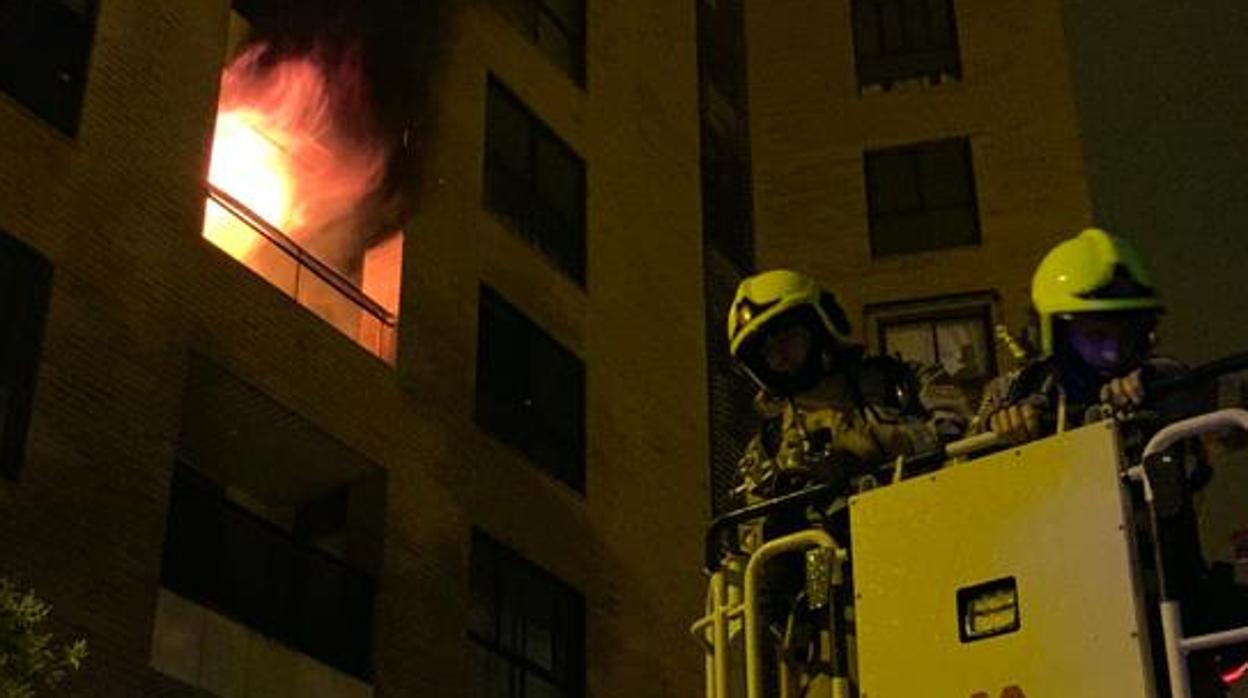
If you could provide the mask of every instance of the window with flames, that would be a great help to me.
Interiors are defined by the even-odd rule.
[[[356,342],[388,362],[394,362],[403,232],[386,226],[383,187],[390,156],[389,147],[369,128],[372,122],[360,57],[351,51],[288,53],[254,41],[230,61],[223,73],[211,154],[203,236]]]

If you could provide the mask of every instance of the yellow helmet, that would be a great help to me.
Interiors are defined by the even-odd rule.
[[[800,390],[804,384],[815,378],[816,367],[810,367],[800,379],[788,381],[767,371],[762,364],[760,354],[767,337],[785,328],[799,325],[808,329],[823,349],[830,351],[848,343],[850,327],[844,312],[831,293],[820,289],[812,278],[790,270],[772,270],[744,279],[739,286],[727,320],[727,331],[731,355],[759,385],[766,389],[782,394]]]
[[[1054,318],[1073,314],[1127,311],[1159,311],[1162,307],[1139,255],[1129,242],[1097,228],[1089,228],[1074,237],[1060,243],[1050,250],[1036,269],[1031,286],[1032,301],[1040,320],[1042,350],[1046,356],[1054,352]]]

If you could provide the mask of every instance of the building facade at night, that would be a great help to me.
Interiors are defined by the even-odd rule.
[[[700,654],[686,627],[702,606],[700,538],[709,510],[700,188],[697,17],[691,6],[657,0],[621,4],[546,0],[444,3],[408,48],[428,63],[409,87],[428,96],[402,132],[416,175],[403,179],[403,216],[332,238],[342,187],[363,198],[378,177],[350,123],[339,123],[326,169],[308,144],[308,105],[270,104],[265,79],[290,79],[313,93],[342,86],[308,77],[305,64],[240,62],[240,40],[266,17],[265,2],[38,1],[19,3],[0,28],[0,288],[5,331],[0,374],[0,574],[30,585],[54,605],[54,630],[87,640],[91,653],[71,692],[90,696],[579,696],[690,695],[702,687]]]
[[[1201,304],[1237,308],[1234,293],[1218,294],[1248,256],[1242,225],[1242,129],[1228,79],[1212,79],[1209,100],[1144,118],[1205,59],[1176,60],[1145,86],[1097,72],[1108,61],[1146,75],[1125,47],[1165,17],[1107,26],[1088,3],[966,0],[634,0],[372,0],[358,4],[396,21],[358,31],[384,49],[343,74],[291,57],[309,54],[307,37],[345,31],[282,0],[21,0],[0,13],[0,554],[0,575],[29,585],[54,606],[53,629],[88,641],[91,653],[72,695],[261,697],[404,695],[495,698],[691,696],[703,691],[701,652],[686,630],[703,608],[702,535],[711,511],[722,511],[738,451],[753,426],[751,392],[725,355],[723,319],[737,281],[755,270],[788,265],[811,273],[840,296],[861,340],[873,349],[943,364],[972,391],[1009,364],[992,327],[1027,323],[1030,273],[1047,247],[1096,221],[1134,238],[1152,255],[1184,350],[1230,352],[1248,336],[1208,321]],[[1170,229],[1203,199],[1195,184],[1164,206],[1164,169],[1177,161],[1221,198],[1197,222],[1213,253],[1207,275],[1162,268],[1159,260],[1201,264]],[[1219,65],[1244,66],[1230,20],[1208,34]],[[1137,150],[1116,126],[1117,104],[1132,103],[1132,124],[1169,145]],[[357,77],[389,104],[372,121],[351,119]],[[1210,552],[1220,558],[1234,507],[1220,505]],[[1195,140],[1181,126],[1195,112],[1215,135]],[[273,53],[249,53],[258,36],[275,40]]]

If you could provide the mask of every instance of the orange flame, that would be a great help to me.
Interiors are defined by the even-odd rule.
[[[311,54],[266,61],[266,46],[258,45],[240,54],[223,73],[208,177],[209,183],[245,205],[249,210],[300,245],[317,247],[360,231],[352,230],[357,205],[378,187],[386,164],[385,148],[353,134],[354,123],[346,124],[337,115],[350,114],[353,120],[368,121],[361,104],[350,104],[362,79],[358,60],[350,59],[332,67]],[[261,240],[252,229],[211,199],[206,210],[204,236],[241,261],[248,262]]]

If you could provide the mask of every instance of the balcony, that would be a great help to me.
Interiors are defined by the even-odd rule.
[[[292,535],[226,499],[214,485],[187,466],[179,465],[175,471],[169,506],[161,576],[162,586],[175,594],[210,609],[303,654],[365,682],[372,678],[371,645],[373,618],[374,581],[370,576],[317,548],[295,539]]]
[[[379,239],[353,254],[358,282],[315,256],[230,194],[209,183],[205,215],[204,237],[370,352],[392,365],[396,355],[396,327],[403,235],[397,232]]]

